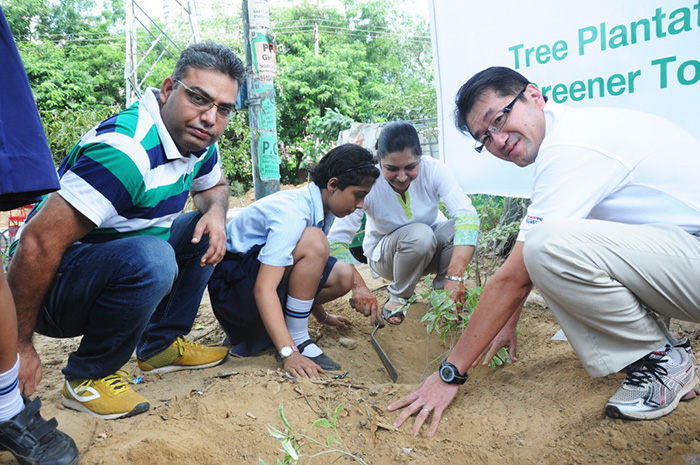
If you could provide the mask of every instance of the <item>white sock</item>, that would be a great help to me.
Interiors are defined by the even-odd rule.
[[[310,339],[308,331],[308,321],[313,303],[313,299],[309,300],[300,300],[288,295],[285,316],[285,321],[289,332],[296,346],[301,344]],[[321,349],[312,342],[304,348],[303,353],[305,357],[315,357],[323,353]]]
[[[6,421],[15,416],[24,409],[24,403],[22,399],[18,385],[18,374],[20,362],[18,353],[16,363],[10,370],[4,373],[0,374],[0,421]]]

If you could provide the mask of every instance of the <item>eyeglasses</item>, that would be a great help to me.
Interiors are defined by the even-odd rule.
[[[207,111],[216,105],[218,115],[223,118],[230,118],[231,114],[236,112],[235,107],[232,107],[215,103],[209,98],[195,91],[181,81],[176,79],[175,78],[174,82],[181,84],[187,92],[189,100],[193,105],[203,111]]]
[[[500,132],[506,124],[509,113],[518,99],[522,96],[527,88],[527,86],[518,94],[512,102],[497,113],[493,117],[490,121],[484,133],[475,143],[474,148],[480,154],[484,148],[489,146],[492,139],[491,134]]]

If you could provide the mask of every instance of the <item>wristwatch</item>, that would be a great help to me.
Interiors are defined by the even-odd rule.
[[[294,352],[298,352],[298,348],[294,345],[287,345],[280,348],[279,353],[282,358],[285,359],[291,356]]]
[[[445,360],[444,359],[439,370],[439,374],[442,381],[446,383],[457,384],[464,384],[467,380],[468,376],[467,372],[460,374],[458,370],[454,365],[450,363]]]

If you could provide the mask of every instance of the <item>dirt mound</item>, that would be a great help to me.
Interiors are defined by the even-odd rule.
[[[279,412],[280,406],[300,439],[303,464],[359,463],[325,446],[331,429],[313,424],[323,417],[331,420],[339,406],[334,446],[372,465],[403,463],[420,464],[451,463],[504,464],[579,464],[698,463],[700,449],[696,434],[700,426],[700,400],[683,403],[674,414],[655,422],[631,422],[607,419],[603,414],[603,405],[620,383],[622,374],[594,380],[586,374],[567,343],[550,340],[559,327],[547,309],[535,303],[528,304],[520,323],[519,362],[494,371],[488,368],[475,369],[448,410],[436,435],[431,437],[424,431],[416,438],[410,432],[411,421],[399,431],[390,426],[396,415],[385,410],[388,404],[409,393],[422,378],[433,371],[448,349],[435,334],[429,336],[420,320],[427,308],[424,303],[412,306],[403,325],[379,330],[376,336],[400,373],[397,383],[393,384],[369,342],[371,328],[366,320],[350,308],[346,297],[327,306],[330,312],[343,314],[354,322],[348,331],[312,324],[312,334],[328,354],[343,365],[344,379],[326,376],[322,382],[294,381],[283,375],[271,349],[253,358],[230,358],[216,368],[163,375],[142,375],[143,382],[135,388],[152,402],[149,412],[125,420],[105,421],[60,406],[61,369],[69,352],[77,347],[78,339],[58,340],[37,337],[37,345],[44,364],[44,377],[39,393],[44,404],[44,417],[56,416],[62,429],[76,440],[86,464],[257,464],[261,458],[272,465],[284,456],[267,425],[285,431]],[[224,338],[205,297],[191,337],[204,344],[219,344]],[[383,297],[385,282],[367,279],[377,294]],[[14,463],[8,452],[0,454],[0,464]],[[136,373],[134,359],[125,368]]]
[[[446,413],[436,436],[429,437],[424,429],[418,437],[411,436],[411,420],[399,431],[390,426],[397,415],[387,411],[387,405],[407,394],[441,362],[449,347],[434,334],[428,335],[420,319],[427,309],[425,304],[413,304],[403,325],[379,330],[376,337],[400,373],[397,382],[393,384],[369,342],[371,330],[367,320],[349,307],[347,296],[328,305],[326,310],[347,316],[354,324],[347,331],[311,324],[311,331],[321,347],[349,373],[340,380],[328,374],[322,382],[294,381],[285,376],[271,349],[253,358],[231,358],[216,368],[163,375],[145,375],[135,389],[148,398],[152,407],[147,413],[123,420],[105,421],[63,408],[60,403],[63,378],[61,371],[69,353],[78,347],[79,338],[57,340],[36,336],[36,344],[43,363],[44,376],[39,392],[45,417],[57,417],[61,429],[73,436],[82,454],[81,464],[258,464],[260,459],[272,464],[285,457],[280,443],[269,434],[268,426],[285,431],[279,407],[298,436],[303,464],[361,463],[326,446],[331,429],[313,424],[324,417],[332,421],[338,408],[335,448],[373,465],[402,463],[421,464],[700,464],[700,444],[696,438],[700,425],[700,399],[683,403],[674,414],[654,422],[629,422],[605,418],[602,407],[623,378],[622,373],[598,380],[588,377],[567,343],[550,340],[559,327],[541,300],[533,299],[526,307],[520,322],[519,362],[494,371],[488,368],[475,368]],[[190,337],[203,344],[220,344],[224,339],[206,295]],[[366,267],[361,269],[366,281],[383,302],[386,282],[369,278]],[[673,326],[676,333],[698,340],[698,325]],[[254,200],[253,193],[232,201],[231,207],[244,207]],[[0,464],[16,464],[9,452],[0,452]],[[138,376],[134,358],[124,368]]]

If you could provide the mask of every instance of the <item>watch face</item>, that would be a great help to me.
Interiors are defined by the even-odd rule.
[[[450,366],[442,366],[440,369],[440,376],[444,382],[449,383],[451,383],[455,377],[455,374],[453,370]]]
[[[283,346],[280,350],[280,354],[282,358],[286,358],[292,355],[293,351],[292,347],[290,346]]]

